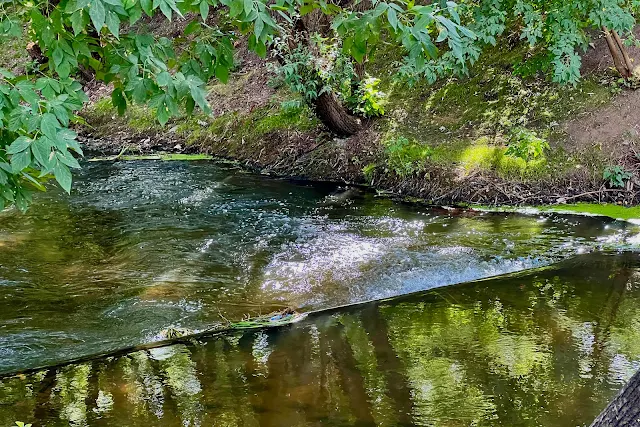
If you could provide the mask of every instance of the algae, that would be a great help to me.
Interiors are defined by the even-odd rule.
[[[174,161],[186,161],[207,160],[211,160],[215,157],[204,154],[155,154],[153,155],[123,155],[104,157],[95,157],[88,160],[89,162],[110,161],[126,161],[149,160]]]
[[[640,206],[627,207],[625,206],[607,203],[603,204],[591,203],[575,203],[573,204],[533,206],[522,206],[518,207],[512,206],[507,206],[495,207],[480,205],[467,205],[470,209],[489,212],[499,212],[536,213],[551,213],[608,217],[613,219],[634,222],[640,222]]]

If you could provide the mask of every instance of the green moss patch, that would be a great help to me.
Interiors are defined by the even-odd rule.
[[[106,161],[126,161],[149,160],[174,161],[185,161],[208,160],[212,160],[214,157],[204,154],[158,154],[154,155],[127,155],[91,158],[87,161],[93,162]]]
[[[601,216],[609,217],[609,218],[628,221],[631,220],[636,220],[640,221],[640,207],[628,207],[612,204],[576,203],[575,204],[553,205],[530,207],[511,207],[507,206],[501,207],[492,207],[476,205],[468,206],[473,209],[490,212],[508,212],[533,213],[537,212]]]

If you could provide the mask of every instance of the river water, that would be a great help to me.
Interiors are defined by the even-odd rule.
[[[194,330],[289,306],[305,311],[437,288],[403,301],[369,305],[353,310],[313,318],[291,328],[214,339],[189,346],[177,346],[6,379],[0,383],[0,426],[19,420],[45,425],[318,425],[578,425],[588,423],[636,368],[640,359],[637,269],[635,254],[588,254],[596,250],[637,246],[638,228],[623,222],[576,216],[470,213],[407,206],[353,190],[270,179],[211,162],[147,162],[88,163],[77,178],[71,198],[54,191],[37,196],[33,207],[25,216],[10,210],[0,214],[0,374],[53,364],[72,358],[152,341],[165,327],[177,326]],[[561,267],[525,275],[444,288],[448,285],[544,265],[576,256]]]

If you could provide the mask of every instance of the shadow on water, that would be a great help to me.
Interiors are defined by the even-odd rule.
[[[554,267],[516,276],[484,280],[309,317],[303,322],[282,328],[231,334],[186,345],[182,344],[88,362],[0,380],[0,425],[10,425],[17,419],[39,426],[88,425],[103,426],[326,425],[551,426],[587,425],[640,365],[640,259],[636,253],[606,254],[593,253],[564,262]]]

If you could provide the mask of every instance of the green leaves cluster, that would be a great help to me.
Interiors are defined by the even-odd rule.
[[[610,166],[606,168],[603,173],[603,179],[607,182],[610,187],[615,188],[624,188],[627,180],[631,179],[633,175],[632,173],[626,170],[622,166],[616,165],[614,166]]]
[[[520,158],[527,162],[538,159],[543,158],[546,150],[550,148],[548,143],[545,139],[538,137],[536,133],[524,128],[518,128],[511,132],[508,146],[505,154],[509,156]]]
[[[581,54],[587,47],[592,36],[600,31],[603,26],[619,33],[629,35],[635,23],[634,15],[638,10],[640,3],[635,0],[553,0],[544,1],[534,0],[480,0],[465,4],[474,21],[470,25],[483,41],[496,45],[498,37],[508,28],[517,29],[520,39],[524,40],[532,47],[541,47],[548,53],[547,58],[553,81],[564,84],[575,84],[580,78]],[[542,70],[547,64],[537,64]]]
[[[72,152],[81,155],[82,151],[76,139],[76,133],[67,128],[75,112],[81,108],[86,96],[82,91],[79,83],[68,78],[59,80],[44,76],[34,81],[26,76],[18,77],[7,71],[0,69],[1,78],[0,83],[0,209],[12,203],[22,210],[26,210],[31,200],[31,192],[33,188],[44,189],[43,183],[52,176],[65,191],[69,192],[71,187],[71,169],[80,167]]]

